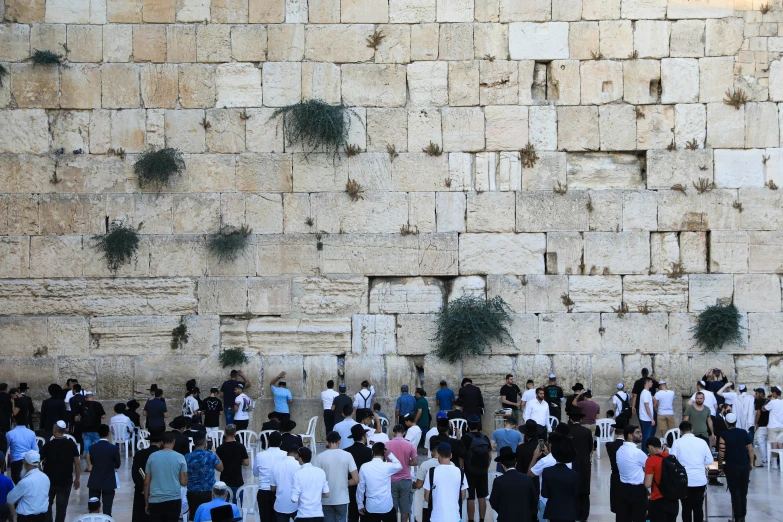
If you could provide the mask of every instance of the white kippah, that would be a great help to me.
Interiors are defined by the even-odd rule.
[[[57,426],[62,429],[66,429],[67,426],[65,422],[61,420],[60,420],[56,422],[56,424]]]

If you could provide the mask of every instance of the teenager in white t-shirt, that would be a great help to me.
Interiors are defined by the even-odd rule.
[[[428,503],[431,509],[430,522],[453,522],[460,519],[460,505],[465,498],[468,487],[466,476],[462,470],[451,463],[452,450],[449,444],[441,442],[437,448],[439,465],[425,475],[423,487],[425,491],[424,501]],[[434,475],[431,483],[429,474]]]
[[[235,399],[233,423],[237,427],[237,431],[248,429],[249,419],[249,414],[252,409],[252,401],[244,392],[240,392]]]
[[[644,387],[639,396],[639,401],[638,417],[640,422],[642,434],[641,448],[646,454],[646,443],[649,438],[655,434],[654,403],[650,390],[652,386],[652,379],[647,376],[644,380]]]
[[[674,391],[668,389],[666,381],[662,380],[659,383],[659,389],[655,394],[653,398],[655,409],[657,413],[657,428],[662,438],[668,430],[675,428],[675,419],[673,405],[675,395]]]

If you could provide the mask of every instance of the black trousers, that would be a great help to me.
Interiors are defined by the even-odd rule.
[[[323,410],[324,423],[326,435],[327,434],[334,430],[333,429],[335,423],[334,410],[328,409],[330,410]]]
[[[276,412],[278,416],[280,422],[284,422],[285,421],[290,420],[290,413],[286,413]]]
[[[647,490],[643,484],[635,485],[620,483],[620,494],[618,497],[616,516],[616,522],[646,522],[647,506]]]
[[[688,494],[687,498],[681,500],[682,514],[682,522],[703,522],[704,518],[703,504],[706,485],[702,486],[688,487]]]
[[[53,522],[52,509],[53,505],[56,507],[56,517],[54,518],[54,522],[64,522],[66,515],[67,507],[70,495],[72,484],[65,486],[50,486],[49,493],[49,505],[47,513],[47,522]]]
[[[389,512],[385,513],[367,513],[361,516],[362,522],[397,522],[397,515],[396,511],[393,507]]]
[[[247,429],[249,424],[249,420],[234,420],[234,425],[236,426],[237,430],[238,431]]]
[[[194,520],[195,514],[199,506],[212,500],[212,495],[210,490],[206,492],[187,492],[186,496],[188,503],[188,509],[189,507],[188,516],[189,520]]]
[[[132,522],[150,522],[150,516],[145,512],[146,503],[144,495],[142,490],[134,490],[133,504],[132,511]]]
[[[19,459],[21,460],[10,462],[10,468],[12,481],[16,484],[21,480],[21,474],[23,467],[24,459]]]
[[[430,522],[431,520],[431,508],[427,507],[423,507],[422,510],[422,522]]]
[[[676,522],[679,509],[679,503],[675,500],[661,498],[649,502],[648,513],[647,517],[650,522]]]
[[[733,515],[735,520],[741,519],[746,517],[747,507],[747,498],[750,472],[750,468],[724,468],[728,488],[730,493],[732,506]]]
[[[295,519],[296,517],[297,512],[292,512],[294,513],[276,513],[277,521],[278,522],[290,522],[291,519]]]
[[[274,504],[276,499],[276,494],[270,490],[263,490],[259,489],[257,493],[257,500],[259,512],[259,515],[261,522],[275,522],[276,520],[274,508]]]
[[[324,522],[324,517],[311,517],[305,518],[297,517],[296,520],[298,522]]]
[[[112,512],[113,502],[115,495],[115,490],[101,490],[97,489],[89,488],[89,498],[96,497],[101,500],[103,514],[111,516]]]
[[[150,517],[151,522],[178,522],[182,506],[181,500],[174,500],[157,503],[149,503]]]
[[[581,493],[576,496],[576,502],[577,520],[588,520],[590,511],[590,493],[583,494]]]
[[[41,514],[29,515],[25,515],[17,514],[17,522],[45,522],[46,518],[46,513],[39,513]]]
[[[357,486],[348,486],[349,495],[348,518],[348,522],[359,522],[360,516],[358,509],[358,505],[356,499]]]

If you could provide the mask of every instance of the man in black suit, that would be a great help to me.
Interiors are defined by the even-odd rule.
[[[484,412],[484,405],[483,396],[479,387],[473,385],[471,378],[464,378],[462,381],[462,385],[458,392],[458,397],[462,406],[462,409],[466,416],[476,415],[481,418]],[[479,431],[481,428],[481,424],[479,424]]]
[[[551,445],[552,455],[558,463],[543,470],[541,478],[541,495],[548,499],[544,512],[544,518],[552,522],[559,521],[572,521],[577,520],[577,500],[579,493],[579,476],[577,472],[567,467],[567,463],[572,462],[575,458],[575,452],[569,438]]]
[[[593,435],[590,429],[585,427],[580,424],[581,420],[584,415],[580,410],[569,412],[569,418],[571,441],[575,451],[574,470],[579,474],[579,490],[577,498],[577,516],[576,520],[585,521],[589,518],[590,504],[591,465],[593,446]]]
[[[620,477],[619,470],[617,466],[616,455],[617,451],[623,444],[624,440],[623,435],[623,431],[627,424],[628,420],[625,416],[621,416],[616,418],[614,427],[615,441],[605,443],[607,454],[609,458],[612,472],[610,478],[610,508],[611,512],[616,513],[616,509],[617,497],[621,488],[620,483]]]
[[[351,454],[357,467],[357,474],[363,465],[373,460],[372,449],[367,446],[366,432],[360,423],[351,427],[351,434],[349,438],[353,439],[354,443],[343,450]],[[348,522],[358,522],[360,517],[356,497],[357,485],[348,486],[349,495]]]
[[[162,437],[158,434],[151,434],[149,439],[150,441],[150,447],[137,451],[133,459],[131,469],[131,475],[134,485],[134,492],[132,516],[132,522],[150,522],[150,516],[145,512],[144,481],[143,471],[151,454],[162,448]]]
[[[539,440],[537,435],[538,431],[538,426],[533,419],[528,419],[523,426],[518,429],[523,434],[524,442],[516,447],[516,469],[522,473],[527,474],[535,451],[539,444]]]
[[[498,456],[494,460],[502,465],[504,474],[493,481],[492,492],[489,499],[490,504],[497,514],[497,522],[536,522],[538,503],[538,495],[531,478],[515,469],[516,456],[512,447],[502,447]]]
[[[92,464],[92,469],[88,480],[89,498],[97,497],[102,500],[104,515],[111,516],[117,481],[115,472],[121,465],[119,448],[108,440],[110,429],[108,425],[101,424],[98,431],[99,441],[89,447],[90,460]]]

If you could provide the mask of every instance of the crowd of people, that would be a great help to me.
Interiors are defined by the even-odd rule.
[[[0,383],[0,446],[11,476],[0,475],[0,522],[64,522],[71,491],[80,489],[82,473],[88,473],[89,509],[111,516],[121,462],[118,439],[145,434],[147,447],[136,452],[132,459],[133,522],[232,519],[239,516],[238,502],[256,501],[262,522],[314,521],[341,522],[409,522],[414,513],[414,491],[423,488],[422,522],[485,521],[488,502],[499,521],[581,521],[589,519],[593,453],[599,443],[601,410],[591,391],[577,382],[566,397],[554,374],[539,385],[528,379],[523,392],[509,373],[499,391],[499,409],[493,412],[504,424],[494,431],[482,425],[485,408],[483,392],[467,377],[455,393],[441,380],[432,409],[424,389],[402,386],[391,416],[383,414],[372,384],[366,380],[351,398],[344,385],[328,381],[321,395],[327,448],[315,456],[315,447],[306,447],[289,412],[293,399],[282,372],[268,383],[275,405],[261,429],[270,433],[256,455],[236,433],[247,429],[255,403],[246,392],[252,382],[240,371],[232,371],[228,379],[203,399],[194,379],[187,383],[180,414],[171,419],[162,389],[153,384],[143,405],[135,399],[114,405],[111,419],[93,393],[71,378],[64,387],[52,383],[38,413],[38,430],[33,431],[34,405],[23,383],[14,389]],[[724,477],[731,496],[734,522],[745,522],[748,485],[753,466],[780,465],[765,451],[768,439],[777,449],[783,429],[783,404],[780,387],[757,388],[752,396],[744,385],[734,386],[719,369],[711,369],[699,381],[675,430],[676,392],[644,368],[628,393],[621,382],[604,417],[611,419],[614,440],[604,441],[611,465],[610,506],[618,522],[674,522],[681,511],[683,522],[704,522],[704,489]],[[258,487],[256,499],[243,498],[243,471],[250,466]],[[760,450],[760,461],[755,458],[754,439]]]

